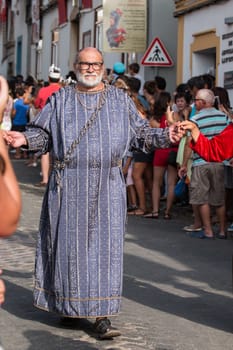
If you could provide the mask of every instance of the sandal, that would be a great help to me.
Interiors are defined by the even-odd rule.
[[[202,231],[203,228],[201,227],[195,227],[194,224],[190,224],[192,225],[188,225],[184,227],[183,226],[183,230],[189,232],[197,232]]]
[[[137,205],[131,205],[127,208],[127,212],[135,211],[137,209]]]
[[[141,209],[142,208],[138,208],[136,209],[129,212],[128,211],[128,215],[139,216],[144,216],[145,214],[145,210]]]
[[[21,159],[22,158],[21,155],[14,155],[14,159]]]
[[[170,220],[171,219],[171,215],[167,212],[165,212],[164,215],[164,219],[166,220]]]
[[[146,214],[142,217],[146,218],[153,219],[158,219],[159,215],[159,212],[152,212],[150,213]]]
[[[227,234],[219,233],[217,235],[216,233],[216,238],[219,239],[227,239]]]

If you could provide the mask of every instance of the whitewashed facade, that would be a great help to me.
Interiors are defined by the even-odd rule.
[[[192,76],[206,73],[210,73],[216,75],[216,85],[227,88],[232,106],[233,104],[233,0],[198,0],[194,1],[186,0],[175,0],[176,6],[175,14],[178,19],[178,31],[179,35],[177,55],[179,64],[177,66],[177,78],[178,82],[185,82]]]

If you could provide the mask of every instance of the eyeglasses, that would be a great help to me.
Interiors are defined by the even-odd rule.
[[[99,71],[102,68],[103,62],[79,62],[78,64],[80,69],[83,70],[88,70],[90,67],[91,65],[92,67],[95,71]]]

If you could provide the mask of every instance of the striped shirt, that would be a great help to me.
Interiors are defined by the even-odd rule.
[[[229,123],[229,120],[227,115],[226,115],[222,112],[221,111],[214,108],[205,108],[207,109],[203,109],[198,113],[192,117],[192,121],[196,123],[197,124],[199,128],[201,133],[205,135],[208,139],[210,139],[215,136],[222,132]],[[208,163],[204,160],[204,159],[200,157],[198,153],[194,152],[193,153],[193,166],[196,166],[204,164]]]

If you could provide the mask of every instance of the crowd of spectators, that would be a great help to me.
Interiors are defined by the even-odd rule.
[[[140,216],[147,219],[172,219],[172,210],[174,205],[192,209],[194,221],[183,228],[192,237],[211,239],[215,237],[222,239],[227,238],[227,231],[233,232],[233,225],[227,226],[233,219],[233,174],[232,161],[228,159],[221,164],[207,162],[192,151],[189,145],[191,138],[188,132],[177,145],[173,145],[168,149],[155,149],[151,154],[144,154],[140,151],[129,149],[129,153],[124,160],[123,172],[125,176],[128,196],[128,215]],[[215,85],[215,78],[209,74],[191,77],[187,82],[178,85],[173,93],[166,90],[166,81],[162,76],[157,76],[141,85],[142,80],[139,74],[140,67],[136,62],[128,66],[128,74],[122,63],[115,66],[122,68],[119,74],[113,70],[114,77],[110,76],[110,83],[126,90],[134,100],[140,111],[142,118],[146,118],[152,127],[164,127],[178,121],[190,120],[194,121],[207,137],[211,138],[220,133],[232,120],[232,113],[227,89]],[[175,195],[175,187],[179,179],[184,177],[188,188],[186,198],[181,201]],[[224,184],[220,179],[225,178]]]

